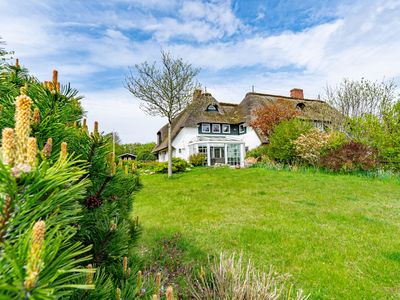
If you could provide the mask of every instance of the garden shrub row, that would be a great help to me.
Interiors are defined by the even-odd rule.
[[[396,103],[385,111],[381,118],[370,114],[359,118],[348,119],[341,130],[331,128],[327,131],[323,131],[314,127],[308,122],[296,118],[282,121],[274,126],[269,137],[269,143],[247,152],[247,157],[251,157],[263,162],[273,162],[291,165],[295,164],[306,166],[318,167],[337,172],[370,171],[379,168],[394,171],[400,171],[400,121],[400,104]]]
[[[143,171],[143,172],[156,173],[161,173],[166,174],[168,171],[168,162],[149,161],[151,162],[139,162],[135,163],[137,169]],[[189,165],[187,161],[183,159],[174,157],[172,160],[172,169],[173,173],[182,172],[186,171],[188,169]]]

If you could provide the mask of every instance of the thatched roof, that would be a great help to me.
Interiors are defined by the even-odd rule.
[[[176,137],[182,128],[187,127],[198,127],[198,123],[223,123],[232,124],[249,123],[253,117],[252,112],[256,107],[274,103],[287,103],[295,108],[298,107],[301,109],[301,114],[299,117],[306,120],[315,121],[333,122],[334,117],[337,119],[340,114],[326,103],[320,100],[306,99],[301,99],[283,96],[257,93],[247,93],[245,97],[240,104],[218,102],[210,93],[200,94],[195,94],[191,103],[172,123],[172,130],[171,134],[172,140]],[[161,143],[154,148],[154,153],[167,148],[167,143],[168,123],[159,130],[158,134],[161,134]],[[217,105],[218,112],[207,111],[208,105]],[[262,142],[266,142],[266,137],[258,134]]]
[[[246,116],[246,122],[250,121],[253,116],[252,112],[256,107],[274,103],[283,103],[291,105],[294,108],[300,106],[301,112],[300,118],[308,120],[319,121],[332,122],[334,118],[338,118],[338,112],[333,108],[325,102],[321,100],[311,99],[302,99],[276,95],[269,94],[253,93],[247,93],[245,97],[239,105]]]
[[[178,117],[173,120],[172,126],[171,136],[173,140],[178,134],[183,127],[197,127],[199,123],[205,122],[206,123],[218,123],[235,124],[243,122],[243,116],[240,111],[238,104],[225,103],[219,102],[209,93],[199,95],[199,97],[194,97],[191,103]],[[162,142],[152,151],[156,152],[167,148],[168,140],[167,141],[168,127],[168,123],[159,130]],[[216,105],[219,111],[207,111],[208,105]]]

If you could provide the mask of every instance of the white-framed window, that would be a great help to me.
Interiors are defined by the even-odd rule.
[[[227,149],[227,160],[229,165],[231,165],[235,166],[240,165],[241,160],[240,159],[240,144],[228,144]]]
[[[230,132],[230,125],[228,124],[222,124],[222,133],[226,133],[229,134]]]
[[[202,126],[202,132],[205,133],[209,133],[211,132],[210,128],[210,124],[205,123],[205,124],[200,125]]]
[[[212,133],[219,133],[221,132],[221,128],[220,124],[212,124]]]
[[[204,160],[203,165],[207,165],[207,161],[208,159],[207,160],[208,153],[207,146],[202,145],[198,145],[197,152],[197,153],[205,155],[204,156]]]
[[[207,146],[203,146],[199,145],[198,148],[198,153],[204,154],[207,155]]]
[[[245,133],[246,129],[246,128],[244,124],[240,124],[239,127],[239,133]]]

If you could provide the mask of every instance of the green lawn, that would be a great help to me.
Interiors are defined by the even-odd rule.
[[[160,236],[180,232],[193,248],[192,259],[201,252],[217,254],[220,250],[242,252],[262,270],[267,270],[271,264],[280,273],[290,273],[294,282],[312,295],[312,299],[400,299],[400,182],[394,179],[386,180],[347,175],[333,175],[321,173],[278,171],[256,168],[234,170],[222,168],[212,169],[203,168],[177,175],[169,181],[164,175],[142,176],[143,188],[136,196],[134,211],[139,217],[144,230],[140,241],[141,247],[151,247]]]

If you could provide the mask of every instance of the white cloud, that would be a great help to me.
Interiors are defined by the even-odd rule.
[[[180,14],[186,21],[191,20],[205,20],[209,23],[214,25],[217,30],[222,34],[232,35],[239,29],[243,26],[241,22],[235,15],[232,10],[231,5],[231,1],[205,2],[197,0],[190,1],[184,1],[181,9],[180,10]]]
[[[94,121],[98,121],[100,125],[100,131],[108,132],[117,131],[123,142],[127,143],[140,142],[155,142],[157,130],[167,122],[163,119],[158,117],[150,117],[140,110],[138,101],[125,89],[118,88],[105,91],[93,92],[86,92],[85,97],[82,101],[82,105],[86,109],[89,124],[93,124]]]
[[[219,30],[212,27],[209,23],[202,21],[198,20],[194,20],[186,22],[182,22],[176,19],[172,18],[162,18],[154,21],[154,23],[144,26],[143,29],[147,31],[153,32],[154,38],[160,42],[167,42],[171,39],[176,38],[189,38],[194,40],[198,42],[204,42],[218,38],[222,37],[223,33]]]
[[[232,36],[244,27],[240,20],[234,14],[232,10],[230,1],[223,0],[215,2],[205,2],[198,0],[193,0],[189,1],[183,1],[176,17],[150,18],[145,26],[140,26],[140,28],[153,33],[155,39],[163,43],[175,38],[187,38],[199,42],[206,42],[215,40],[227,36]]]
[[[172,53],[178,53],[184,56],[187,60],[192,61],[204,68],[217,70],[238,67],[260,66],[260,65],[271,68],[278,68],[290,65],[301,67],[313,66],[318,63],[323,55],[324,48],[331,34],[333,33],[341,26],[342,22],[340,20],[334,23],[320,25],[311,29],[299,33],[285,32],[281,34],[273,36],[265,37],[260,36],[248,38],[241,41],[235,42],[220,43],[208,44],[201,47],[195,47],[191,45],[171,45]]]

